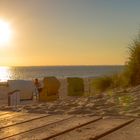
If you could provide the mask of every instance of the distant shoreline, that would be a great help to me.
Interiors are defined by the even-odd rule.
[[[110,66],[105,66],[101,65],[99,66],[39,66],[19,67],[0,67],[0,71],[1,73],[0,77],[0,81],[6,81],[11,79],[12,80],[18,79],[25,80],[32,80],[36,78],[41,79],[45,78],[43,77],[54,76],[58,78],[76,77],[87,78],[93,78],[108,75],[110,75],[121,72],[124,68],[125,67],[120,65],[118,66],[114,66],[116,65]]]
[[[0,66],[1,67],[96,67],[109,66],[120,66],[124,67],[126,65],[119,65],[115,64],[117,65],[113,64],[115,65],[39,65],[35,66],[37,65],[29,66],[24,65],[26,66]]]

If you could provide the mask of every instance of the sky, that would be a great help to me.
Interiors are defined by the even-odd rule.
[[[7,45],[0,47],[0,66],[26,66],[61,65],[123,65],[127,59],[128,55],[128,47],[131,42],[137,35],[140,28],[140,0],[0,0],[0,19],[4,20],[9,23],[12,31],[12,35],[11,39]]]

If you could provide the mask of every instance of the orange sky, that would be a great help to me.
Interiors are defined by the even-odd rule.
[[[67,1],[61,0],[38,0],[32,0],[28,1],[24,0],[0,0],[0,18],[10,23],[11,28],[13,32],[12,37],[8,44],[3,47],[4,45],[0,47],[0,66],[23,66],[58,65],[115,65],[124,64],[127,57],[127,49],[128,45],[131,41],[137,34],[139,27],[140,19],[139,17],[140,9],[138,5],[140,5],[140,1],[136,0],[125,2],[119,1],[110,0],[112,1],[94,0],[95,1],[87,0],[76,0]]]

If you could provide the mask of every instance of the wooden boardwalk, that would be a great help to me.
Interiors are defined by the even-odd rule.
[[[76,115],[54,115],[26,113],[8,112],[4,112],[0,111],[0,140],[43,140],[77,140],[140,140],[140,120],[139,118],[117,117],[105,117],[103,118],[99,116]]]

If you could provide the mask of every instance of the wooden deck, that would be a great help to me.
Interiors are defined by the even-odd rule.
[[[0,111],[0,140],[43,140],[48,140],[46,139],[55,140],[108,140],[140,140],[140,120],[139,118],[117,117],[107,117],[103,118],[99,116],[75,115],[77,116],[63,115],[54,115],[26,113],[6,112],[4,112]]]

